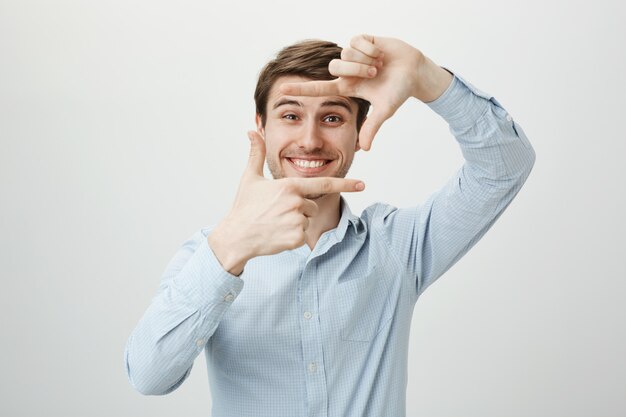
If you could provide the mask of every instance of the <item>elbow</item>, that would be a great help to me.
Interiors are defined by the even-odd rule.
[[[189,373],[190,369],[174,384],[168,384],[169,378],[165,377],[162,373],[155,371],[156,367],[139,359],[134,359],[127,345],[124,356],[126,374],[131,385],[136,391],[143,395],[149,395],[158,396],[168,394],[180,386]]]
[[[149,377],[146,372],[140,372],[141,367],[131,364],[129,357],[128,350],[125,355],[125,367],[127,376],[130,384],[136,391],[143,395],[163,395],[158,384],[158,379]]]
[[[519,124],[514,123],[513,128],[519,141],[517,147],[518,151],[515,159],[520,162],[512,164],[517,166],[523,183],[529,175],[533,168],[536,160],[536,154],[533,147],[525,133]]]
[[[146,375],[132,370],[131,366],[127,362],[126,366],[127,374],[131,386],[140,394],[148,396],[159,396],[168,394],[177,388],[179,384],[175,384],[174,386],[167,386],[163,384],[163,379],[156,375]]]
[[[523,161],[520,165],[521,165],[520,174],[520,182],[523,184],[526,180],[530,174],[535,164],[536,160],[536,154],[534,149],[530,144],[525,150]]]
[[[535,164],[536,158],[536,154],[534,149],[527,140],[523,145],[519,144],[514,148],[510,149],[505,155],[504,159],[505,173],[500,179],[505,188],[515,188],[524,184],[529,176]]]
[[[168,390],[164,391],[157,386],[153,384],[136,384],[131,381],[131,384],[136,391],[143,395],[148,396],[159,396],[167,394],[172,391]]]
[[[129,377],[130,382],[132,387],[139,393],[146,396],[152,395],[154,396],[161,395],[166,394],[158,389],[160,388],[153,384],[147,383],[144,381],[140,381],[134,380]]]

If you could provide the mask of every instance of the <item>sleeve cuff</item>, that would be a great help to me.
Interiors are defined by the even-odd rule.
[[[441,96],[433,101],[426,103],[429,107],[443,118],[450,126],[454,130],[460,130],[472,127],[487,110],[489,106],[489,101],[493,97],[479,90],[454,73],[453,80]]]
[[[211,309],[215,304],[224,303],[228,304],[232,303],[242,290],[244,283],[242,279],[224,270],[211,249],[205,235],[201,232],[202,239],[196,250],[180,272],[173,280],[173,284],[185,295],[187,299],[201,310]]]

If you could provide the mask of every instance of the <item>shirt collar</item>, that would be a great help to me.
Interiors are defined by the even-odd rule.
[[[340,203],[341,215],[340,220],[336,229],[335,234],[338,241],[342,241],[347,231],[349,224],[354,228],[355,234],[361,233],[364,229],[360,218],[352,213],[347,202],[344,197],[340,195]]]

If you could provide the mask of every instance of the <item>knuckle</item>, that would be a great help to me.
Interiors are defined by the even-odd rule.
[[[281,183],[280,190],[285,194],[293,194],[296,190],[296,184],[292,181],[288,179],[286,179]]]

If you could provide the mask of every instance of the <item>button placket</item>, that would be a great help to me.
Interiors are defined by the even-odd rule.
[[[300,311],[300,326],[303,357],[303,367],[307,388],[307,396],[310,414],[317,415],[322,410],[327,410],[328,397],[323,359],[323,350],[321,336],[321,330],[319,320],[310,320],[315,316],[318,306],[317,259],[306,264],[300,277],[298,291],[298,299]]]

